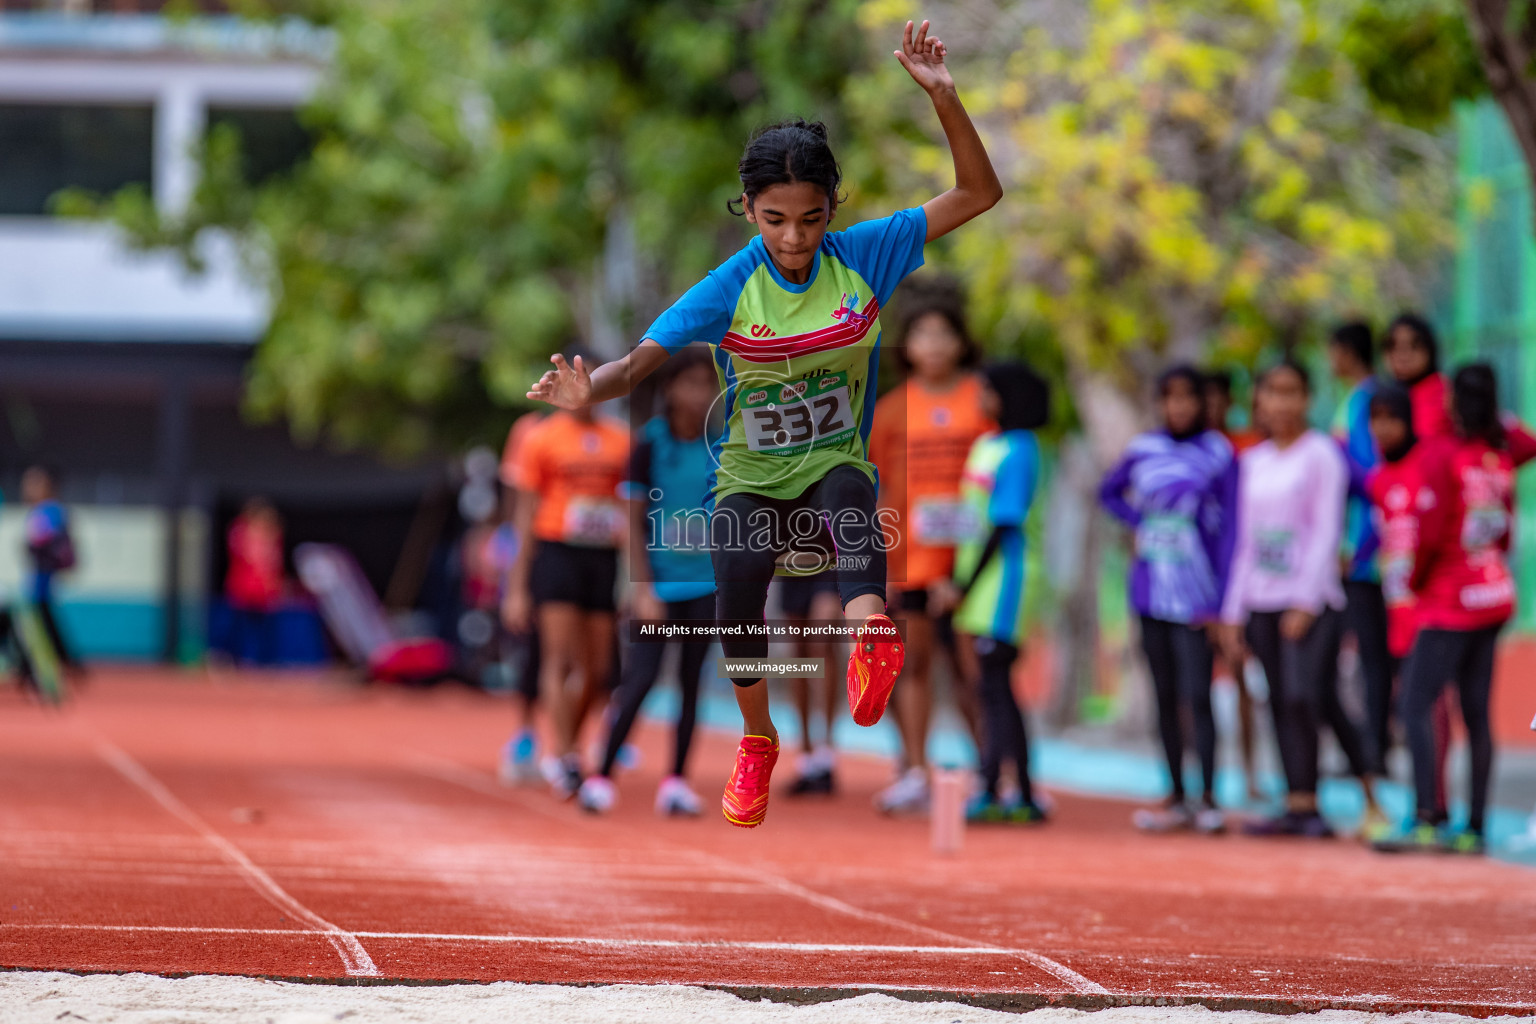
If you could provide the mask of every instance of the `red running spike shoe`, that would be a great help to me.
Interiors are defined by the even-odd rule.
[[[882,717],[904,662],[904,645],[892,620],[883,613],[869,616],[857,632],[847,671],[848,700],[853,719],[859,726],[873,726]]]
[[[761,824],[766,814],[771,774],[778,758],[779,748],[777,741],[764,736],[748,735],[741,740],[734,768],[723,795],[722,808],[724,816],[731,824],[745,828],[753,828]]]

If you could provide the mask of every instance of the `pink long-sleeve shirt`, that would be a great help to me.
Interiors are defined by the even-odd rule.
[[[1251,612],[1299,609],[1318,614],[1328,607],[1343,609],[1345,602],[1338,557],[1348,485],[1348,468],[1336,442],[1320,432],[1309,430],[1284,450],[1267,440],[1244,453],[1240,459],[1236,546],[1222,612],[1223,621],[1242,624]]]

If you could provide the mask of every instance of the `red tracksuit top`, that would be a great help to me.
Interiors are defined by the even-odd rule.
[[[1508,450],[1494,448],[1481,441],[1445,436],[1422,442],[1419,458],[1423,489],[1429,494],[1419,515],[1420,544],[1410,580],[1418,599],[1418,619],[1420,628],[1467,631],[1502,623],[1512,616],[1516,589],[1507,560],[1513,511],[1514,461]]]
[[[1367,489],[1373,504],[1379,542],[1378,559],[1383,596],[1387,612],[1387,636],[1389,652],[1396,657],[1406,657],[1418,632],[1417,599],[1411,586],[1414,563],[1419,544],[1419,516],[1427,504],[1434,501],[1433,493],[1424,488],[1419,458],[1424,446],[1418,444],[1397,462],[1383,462],[1369,477]]]
[[[1432,372],[1408,388],[1412,412],[1414,432],[1421,442],[1453,433],[1453,428],[1447,401],[1448,386],[1446,376]]]

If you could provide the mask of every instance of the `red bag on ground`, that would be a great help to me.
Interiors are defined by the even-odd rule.
[[[423,683],[438,680],[450,674],[454,664],[453,650],[446,642],[436,638],[413,638],[389,642],[371,654],[368,663],[370,677],[383,682],[404,683]]]

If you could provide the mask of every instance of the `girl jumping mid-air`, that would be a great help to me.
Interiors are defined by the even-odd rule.
[[[716,610],[725,657],[736,660],[762,659],[768,642],[760,631],[768,586],[778,569],[802,573],[836,565],[844,614],[856,631],[847,673],[849,702],[856,723],[870,726],[880,719],[904,660],[901,639],[885,611],[886,561],[876,509],[875,473],[866,449],[874,408],[881,311],[902,279],[923,263],[923,246],[993,207],[1003,194],[988,155],[957,94],[940,40],[929,36],[926,22],[907,25],[896,57],[931,98],[952,152],[957,184],[921,206],[829,234],[839,203],[840,172],[821,123],[787,122],[764,130],[750,141],[739,165],[743,194],[731,204],[760,234],[677,300],[627,356],[589,372],[579,358],[569,365],[560,355],[527,395],[570,410],[621,396],[689,342],[712,345],[727,429],[716,445],[709,500],[712,559],[718,588]],[[767,680],[756,672],[733,678],[746,732],[721,806],[728,821],[743,828],[762,823],[780,743],[769,712]]]

